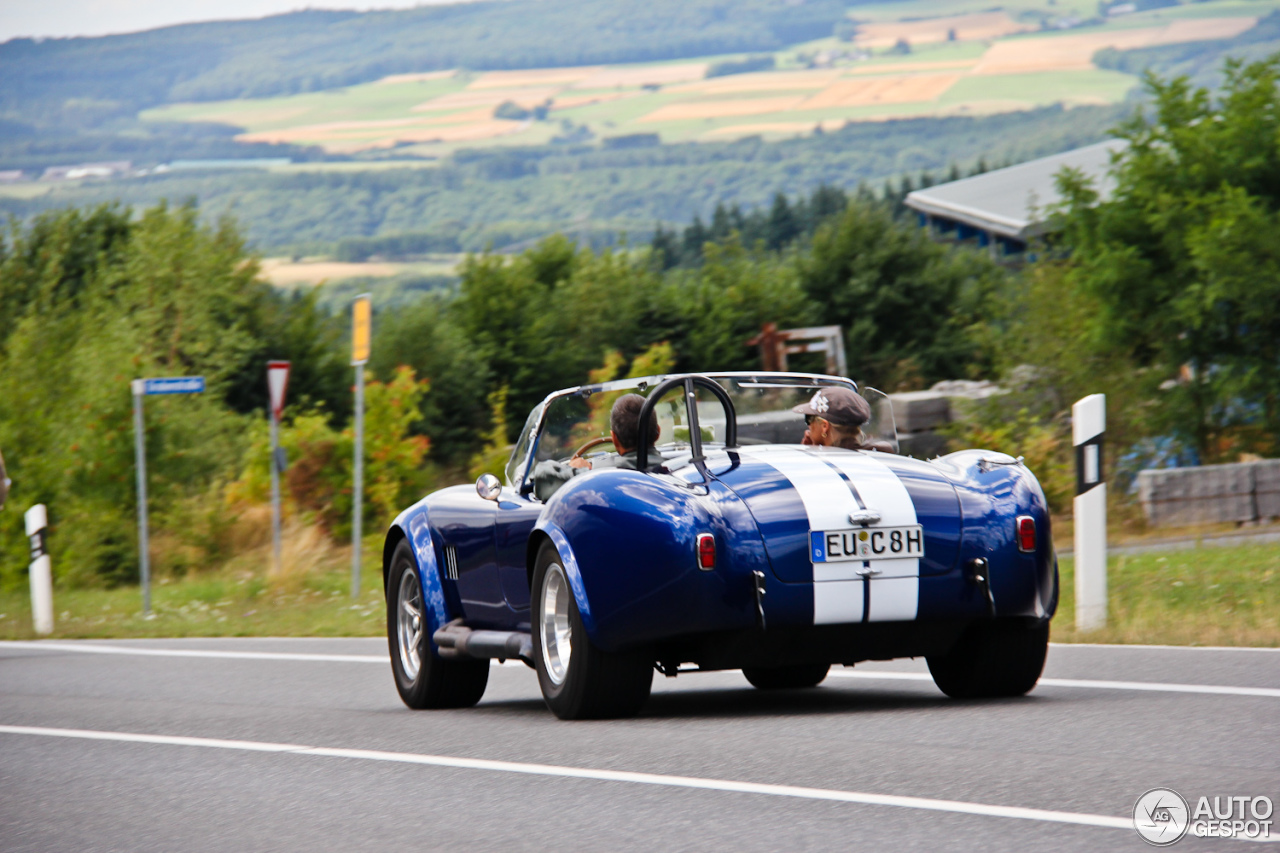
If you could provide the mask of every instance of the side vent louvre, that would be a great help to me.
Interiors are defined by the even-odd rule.
[[[458,580],[458,573],[456,549],[453,545],[447,545],[443,548],[446,573],[447,578],[451,580]]]

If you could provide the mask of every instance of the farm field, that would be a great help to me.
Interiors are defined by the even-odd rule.
[[[462,255],[438,255],[422,261],[412,262],[343,262],[314,259],[265,258],[261,262],[262,277],[278,287],[288,288],[357,279],[389,278],[402,275],[433,276],[451,276],[462,259]]]
[[[1056,103],[1071,105],[1120,103],[1139,82],[1134,75],[1095,68],[1091,57],[1103,48],[1127,49],[1236,37],[1280,3],[1221,0],[1118,16],[1098,25],[1041,30],[1045,7],[1033,4],[995,8],[954,0],[910,2],[856,7],[858,29],[849,43],[829,37],[774,53],[773,69],[708,77],[718,64],[744,59],[732,56],[631,65],[605,65],[484,72],[452,71],[392,75],[372,83],[287,97],[164,106],[143,113],[144,121],[220,122],[241,128],[240,141],[318,146],[331,153],[367,156],[403,155],[441,157],[460,147],[589,142],[639,134],[658,135],[615,144],[725,140],[754,135],[776,138],[837,129],[845,123],[909,117],[1010,112]],[[1094,4],[1065,2],[1053,7],[1054,20],[1098,14]]]

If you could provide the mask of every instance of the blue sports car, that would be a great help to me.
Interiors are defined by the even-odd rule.
[[[657,376],[572,388],[551,394],[530,413],[503,474],[432,493],[400,513],[387,532],[383,563],[390,654],[398,693],[410,708],[468,707],[480,701],[492,659],[520,659],[536,670],[545,702],[562,719],[635,715],[649,696],[653,675],[739,668],[758,689],[803,689],[821,683],[831,665],[923,655],[938,687],[952,697],[1016,696],[1031,690],[1041,674],[1058,596],[1058,577],[1045,498],[1035,476],[1017,459],[991,451],[965,450],[927,461],[899,455],[889,398],[863,388],[860,449],[813,444],[805,425],[835,397],[859,390],[848,378],[809,374],[740,372]]]

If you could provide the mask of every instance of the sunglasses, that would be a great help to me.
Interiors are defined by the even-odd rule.
[[[806,426],[810,426],[816,420],[826,420],[819,416],[810,414],[804,416]]]

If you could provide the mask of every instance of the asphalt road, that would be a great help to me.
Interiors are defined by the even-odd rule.
[[[1043,684],[1019,700],[960,702],[947,699],[926,678],[922,661],[894,661],[836,670],[820,688],[787,694],[755,691],[737,672],[656,677],[653,697],[639,718],[627,721],[561,723],[542,704],[534,674],[521,665],[495,666],[483,703],[466,711],[412,712],[399,703],[381,640],[225,639],[98,642],[0,643],[0,851],[17,851],[692,850],[1149,850],[1128,823],[1135,800],[1153,786],[1172,787],[1194,804],[1199,796],[1266,795],[1280,803],[1280,651],[1053,646]],[[1234,849],[1241,842],[1187,837],[1175,849]]]

